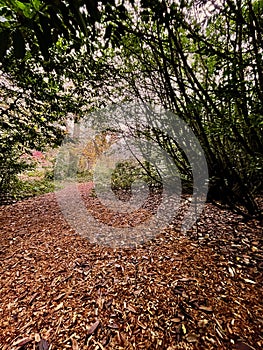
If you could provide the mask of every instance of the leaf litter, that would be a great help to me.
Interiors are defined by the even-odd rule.
[[[262,327],[263,323],[262,284],[263,259],[262,252],[262,226],[255,220],[244,222],[240,216],[207,203],[201,218],[185,236],[179,235],[179,223],[183,215],[180,211],[173,223],[152,240],[131,249],[105,247],[93,244],[79,235],[67,224],[60,211],[54,193],[0,207],[0,264],[1,268],[0,283],[0,348],[4,350],[31,349],[47,350],[56,349],[88,350],[113,349],[259,349],[263,347]]]

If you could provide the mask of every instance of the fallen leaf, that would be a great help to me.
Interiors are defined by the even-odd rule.
[[[134,291],[134,295],[137,296],[139,296],[143,290],[144,289],[142,289]]]
[[[112,305],[113,299],[109,299],[105,304],[106,307],[110,307]]]
[[[94,333],[98,327],[100,323],[100,321],[98,320],[88,329],[87,334],[88,335],[90,335]]]
[[[31,298],[29,302],[29,305],[31,305],[38,294],[39,293],[35,293]]]
[[[197,335],[193,333],[188,335],[187,334],[186,340],[190,343],[194,343],[199,341],[199,339]]]
[[[37,345],[37,350],[48,350],[49,348],[49,344],[45,339],[41,339],[39,343]]]
[[[147,326],[142,323],[138,320],[137,323],[139,326],[145,330],[147,327]]]
[[[62,301],[60,304],[58,304],[54,310],[55,311],[57,311],[62,308],[64,304],[63,303]]]
[[[72,346],[72,350],[79,350],[79,347],[76,339],[75,338],[71,338]]]
[[[173,288],[173,292],[176,294],[182,295],[184,291],[184,288],[181,286],[177,286]]]
[[[198,325],[199,327],[203,327],[207,325],[209,322],[208,320],[204,319],[198,321]]]
[[[252,349],[248,344],[241,342],[237,342],[235,345],[235,349],[238,350],[252,350]]]
[[[199,310],[209,313],[212,313],[213,311],[212,307],[201,305],[199,306]]]
[[[110,323],[106,326],[112,329],[119,329],[119,326],[115,323]]]
[[[64,297],[66,294],[65,292],[60,294],[55,298],[54,297],[54,301],[57,301]]]
[[[178,282],[185,282],[196,281],[194,282],[198,281],[194,278],[181,278],[176,281]]]
[[[137,313],[137,311],[132,305],[128,304],[127,309],[132,312],[135,313]]]
[[[245,282],[253,284],[256,284],[256,282],[252,280],[248,279],[244,279]]]
[[[228,270],[229,272],[231,277],[234,277],[234,272],[233,267],[232,269],[229,265]]]
[[[39,342],[41,339],[40,335],[38,334],[40,333],[35,333],[34,336],[35,342]]]
[[[16,341],[16,342],[11,345],[16,346],[17,346],[21,347],[28,343],[32,341],[32,338],[26,337],[21,339],[20,339]]]

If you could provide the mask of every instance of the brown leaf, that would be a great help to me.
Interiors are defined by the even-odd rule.
[[[128,304],[127,309],[132,312],[135,313],[137,313],[137,311],[132,305]]]
[[[39,343],[37,345],[37,350],[48,350],[49,348],[49,344],[45,339],[41,339]]]
[[[60,310],[63,306],[63,302],[59,303],[61,304],[58,304],[54,310],[55,311],[56,311]]]
[[[34,300],[38,294],[39,293],[35,293],[35,295],[34,293],[29,302],[30,306]]]
[[[100,321],[98,320],[88,329],[87,334],[88,335],[90,335],[94,333],[98,327],[100,323]]]
[[[244,278],[244,281],[248,283],[255,284],[256,284],[256,282],[252,280]]]
[[[235,274],[234,269],[229,266],[228,269],[229,272],[231,277],[234,277]]]
[[[181,286],[177,286],[173,288],[173,292],[176,294],[182,295],[184,291],[184,288]]]
[[[126,347],[124,346],[128,343],[127,342],[125,335],[117,331],[117,335],[118,343],[124,348]]]
[[[110,323],[106,326],[112,329],[119,329],[119,326],[115,323]]]
[[[105,303],[105,299],[100,297],[97,299],[97,302],[99,309],[103,309],[104,303]]]
[[[197,281],[195,278],[181,278],[176,281],[178,282],[184,282]]]
[[[32,341],[32,338],[27,337],[17,340],[14,344],[13,342],[13,346],[17,346],[21,347],[28,343]]]
[[[108,300],[105,304],[106,307],[110,307],[112,305],[113,299],[112,298]]]
[[[199,339],[197,335],[193,333],[191,334],[189,334],[186,338],[186,339],[189,343],[193,343],[198,342]]]
[[[138,320],[137,323],[139,326],[145,330],[147,327],[147,326],[142,323]]]
[[[35,342],[39,342],[41,339],[39,333],[35,333],[34,337],[35,341]]]
[[[72,346],[72,350],[79,350],[79,347],[76,339],[75,338],[71,338]]]
[[[139,296],[143,290],[144,289],[142,289],[134,291],[134,295],[137,296]]]
[[[238,350],[252,350],[252,349],[248,344],[241,342],[237,342],[235,345],[235,349]]]
[[[213,311],[212,307],[207,306],[203,305],[200,305],[199,308],[199,310],[209,313],[212,313]]]
[[[198,326],[203,328],[204,327],[209,323],[209,321],[205,319],[200,320],[198,322]]]
[[[55,298],[54,297],[54,301],[57,301],[61,299],[65,296],[66,293],[65,292],[60,294]]]

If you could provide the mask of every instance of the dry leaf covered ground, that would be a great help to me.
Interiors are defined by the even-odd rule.
[[[104,247],[93,244],[76,233],[67,223],[60,212],[54,193],[36,197],[0,208],[0,261],[1,265],[0,286],[0,349],[19,349],[66,349],[79,350],[92,349],[229,349],[263,349],[262,327],[263,321],[262,288],[262,275],[263,265],[261,227],[258,221],[243,222],[239,216],[207,204],[199,222],[184,238],[174,224],[151,241],[134,249],[127,249]]]

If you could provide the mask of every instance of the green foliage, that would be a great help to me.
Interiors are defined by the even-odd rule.
[[[181,6],[157,0],[152,2],[141,1],[137,11],[129,11],[130,19],[122,22],[124,33],[120,40],[119,49],[114,51],[114,62],[120,62],[111,67],[112,53],[109,49],[104,56],[106,65],[108,63],[108,85],[114,76],[114,86],[119,86],[119,100],[124,92],[132,101],[135,96],[140,100],[161,105],[173,111],[189,124],[201,143],[206,155],[211,179],[209,198],[222,200],[235,210],[245,215],[259,215],[259,209],[253,195],[262,191],[262,111],[263,91],[262,46],[259,39],[263,34],[262,21],[257,16],[260,9],[259,2],[243,1],[223,1],[219,6],[209,2],[197,9],[195,2],[185,1]],[[157,132],[154,136],[158,143],[170,153],[186,180],[190,181],[189,165],[173,142]],[[209,5],[209,12],[205,11]]]
[[[0,182],[1,180],[0,189],[1,189],[0,196],[0,204],[7,204],[19,200],[30,197],[35,196],[54,191],[54,181],[52,176],[53,172],[52,168],[44,169],[40,170],[36,169],[36,162],[27,159],[21,158],[17,160],[14,154],[13,156],[6,160],[5,161],[4,166],[2,166],[1,171]],[[21,177],[16,175],[21,174]]]
[[[0,191],[2,195],[9,193],[16,181],[16,176],[27,168],[34,166],[26,161],[25,155],[30,155],[32,149],[42,150],[59,144],[64,135],[64,130],[62,126],[64,121],[64,116],[57,112],[56,101],[50,99],[54,97],[54,89],[50,88],[48,92],[48,86],[39,76],[35,78],[26,75],[25,71],[20,75],[21,81],[16,85],[14,80],[10,80],[9,75],[2,73],[2,77],[0,83],[0,89],[1,93],[0,100],[0,156],[1,172]],[[35,84],[34,91],[30,87],[30,83]],[[42,96],[39,94],[41,88],[41,92]],[[25,86],[27,81],[28,87]]]
[[[130,190],[133,183],[140,180],[145,182],[149,188],[161,187],[161,181],[160,177],[157,172],[151,164],[145,162],[141,164],[134,164],[134,162],[128,161],[124,161],[126,162],[121,162],[117,164],[111,177],[111,186],[113,190]]]
[[[117,26],[117,31],[112,30],[112,20],[118,18],[124,20],[127,16],[127,9],[113,0],[90,1],[80,0],[70,1],[72,0],[56,1],[30,0],[26,1],[10,0],[11,1],[0,0],[0,40],[0,60],[4,60],[8,50],[12,50],[17,58],[24,58],[27,50],[35,51],[39,55],[40,53],[45,61],[50,61],[52,48],[60,37],[62,37],[69,41],[77,51],[84,42],[87,50],[91,52],[94,50],[94,40],[98,33],[98,29],[95,24],[100,21],[104,13],[104,23],[106,23],[105,40],[108,40],[111,36],[116,45],[120,36],[120,31],[121,25]],[[89,38],[92,40],[85,40]]]
[[[30,167],[24,160],[18,157],[16,152],[12,149],[7,152],[0,151],[0,165],[1,163],[0,170],[0,202],[6,202],[8,198],[12,197],[12,190],[16,187],[18,179],[17,178],[17,174],[21,173]]]
[[[14,201],[15,200],[19,200],[35,196],[41,195],[46,193],[53,192],[55,188],[53,180],[42,178],[43,179],[35,180],[16,180],[15,186],[12,187],[11,195]]]
[[[79,117],[89,111],[113,101],[117,102],[137,99],[158,104],[174,112],[188,124],[198,138],[206,154],[211,179],[210,194],[212,198],[220,198],[236,210],[246,215],[256,215],[259,210],[253,194],[262,191],[262,120],[263,82],[262,59],[262,1],[232,1],[224,0],[219,3],[212,1],[196,1],[188,0],[179,2],[158,0],[133,2],[97,1],[7,1],[0,0],[0,57],[2,68],[17,88],[10,93],[13,99],[10,104],[7,89],[3,102],[8,108],[8,113],[2,108],[3,121],[1,125],[2,159],[7,153],[7,140],[10,136],[13,158],[17,150],[21,154],[33,146],[40,150],[46,142],[56,144],[61,137],[58,126],[62,124],[66,113],[73,113]],[[154,138],[164,148],[170,152],[185,181],[191,181],[189,165],[175,143],[160,133],[154,133]],[[116,172],[113,178],[124,187],[130,185],[130,174],[123,183]],[[66,80],[73,83],[72,91],[65,93],[63,86]],[[28,101],[25,107],[21,107],[24,100]]]
[[[130,162],[126,161],[127,162],[118,163],[116,166],[111,178],[111,186],[113,190],[121,189],[124,190],[130,190],[132,184],[140,174],[140,170],[135,165]]]

